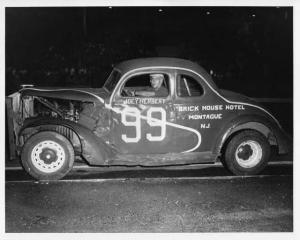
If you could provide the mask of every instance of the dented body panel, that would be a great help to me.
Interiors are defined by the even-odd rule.
[[[20,113],[20,130],[18,134],[21,138],[28,128],[43,129],[43,126],[63,126],[72,130],[79,137],[81,149],[80,155],[93,165],[139,165],[146,166],[183,164],[209,162],[215,162],[228,138],[236,132],[245,129],[252,129],[263,133],[272,145],[277,145],[280,153],[288,152],[288,145],[285,134],[280,125],[273,115],[256,102],[245,96],[225,90],[218,89],[208,73],[197,64],[186,60],[167,58],[152,58],[127,61],[117,65],[108,79],[103,88],[41,88],[35,87],[25,88],[20,90],[21,99],[32,98],[32,105],[41,110],[26,120]],[[154,73],[165,74],[165,85],[168,89],[168,97],[146,97],[125,95],[124,91],[127,83],[134,79],[147,76]],[[187,79],[195,85],[187,86]],[[188,91],[182,96],[183,86]],[[33,99],[39,100],[37,105]],[[19,146],[23,147],[21,140]],[[42,118],[37,117],[42,114]]]
[[[95,165],[106,165],[108,159],[112,158],[115,154],[115,150],[107,145],[102,139],[98,137],[89,129],[79,124],[75,123],[71,121],[56,119],[31,118],[24,122],[24,124],[19,133],[21,135],[24,133],[25,129],[38,127],[40,129],[37,131],[43,131],[47,130],[52,126],[63,126],[68,128],[72,130],[78,137],[80,141],[81,147],[81,154],[90,164]]]

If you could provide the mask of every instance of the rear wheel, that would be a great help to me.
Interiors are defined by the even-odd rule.
[[[45,132],[40,132],[30,137],[26,142],[23,147],[21,157],[22,162],[23,166],[28,173],[36,179],[41,180],[56,180],[61,178],[65,176],[71,169],[73,165],[74,161],[74,150],[72,145],[68,139],[62,135],[58,133],[50,131],[43,131]]]
[[[268,141],[265,136],[260,133],[256,131],[250,130],[246,130],[239,133],[230,140],[225,151],[225,165],[230,171],[236,175],[252,175],[260,173],[264,169],[268,162],[270,157],[270,146]]]

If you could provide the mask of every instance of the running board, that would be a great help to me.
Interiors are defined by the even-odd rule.
[[[153,166],[176,165],[192,164],[203,163],[212,163],[216,162],[217,156],[216,154],[212,154],[212,152],[192,152],[190,153],[178,153],[156,154],[125,154],[119,155],[117,154],[114,158],[107,161],[107,165],[127,165],[131,166],[135,165],[144,166]]]

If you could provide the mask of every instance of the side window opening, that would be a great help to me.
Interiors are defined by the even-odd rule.
[[[121,91],[121,96],[126,97],[166,97],[170,94],[169,88],[169,77],[167,74],[157,73],[150,73],[146,74],[142,74],[134,76],[127,80],[124,85]]]
[[[183,75],[178,75],[177,80],[177,95],[180,97],[193,97],[202,96],[204,92],[204,91],[201,85],[193,78],[187,75],[185,75],[181,74]]]

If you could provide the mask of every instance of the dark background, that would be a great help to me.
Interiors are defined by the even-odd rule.
[[[111,7],[61,7],[17,8],[7,7],[6,12],[6,93],[8,94],[18,90],[20,84],[27,83],[43,86],[82,86],[101,87],[111,69],[112,65],[122,60],[140,57],[165,56],[185,58],[200,63],[213,77],[218,86],[245,94],[252,97],[263,97],[292,98],[293,92],[293,7]]]

